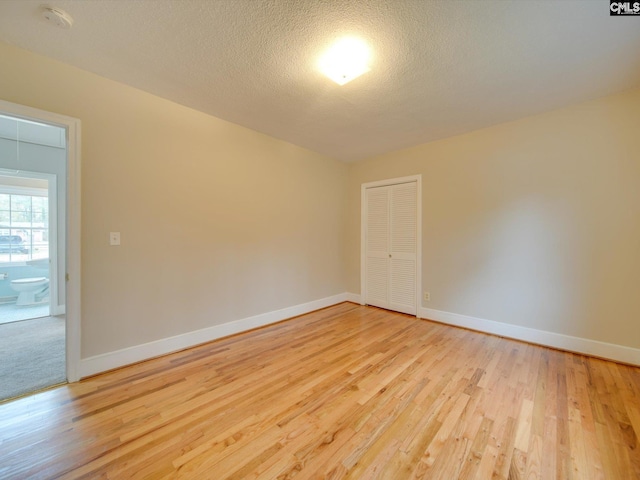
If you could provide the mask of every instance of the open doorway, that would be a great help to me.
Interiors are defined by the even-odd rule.
[[[64,296],[64,283],[59,288],[58,267],[58,240],[64,240],[62,235],[58,238],[57,211],[58,207],[56,175],[36,172],[16,172],[0,169],[0,324],[64,314],[64,302],[59,302]],[[58,295],[60,289],[63,295]]]
[[[77,358],[77,324],[68,322],[66,282],[68,244],[67,239],[68,193],[67,189],[69,158],[68,144],[69,132],[67,126],[53,124],[0,111],[0,358],[0,401],[23,395],[70,380],[75,380],[74,366],[69,369],[68,360]],[[71,325],[76,335],[70,335],[67,328]]]

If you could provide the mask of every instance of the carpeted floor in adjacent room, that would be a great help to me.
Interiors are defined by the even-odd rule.
[[[0,325],[0,401],[15,397],[66,381],[65,346],[65,318],[51,317],[40,318],[9,323]]]

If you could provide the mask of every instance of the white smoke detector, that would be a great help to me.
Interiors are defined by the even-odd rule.
[[[49,22],[60,28],[68,29],[72,26],[73,22],[73,18],[66,12],[60,9],[48,6],[42,6],[42,14],[45,19]]]

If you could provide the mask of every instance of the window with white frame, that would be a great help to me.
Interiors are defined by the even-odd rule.
[[[24,262],[30,260],[49,257],[49,203],[47,190],[35,189],[25,189],[17,188],[7,189],[0,187],[0,264]]]

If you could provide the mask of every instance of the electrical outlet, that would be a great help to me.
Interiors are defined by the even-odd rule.
[[[430,300],[430,292],[424,292],[424,293],[423,297],[424,301],[429,302]]]

